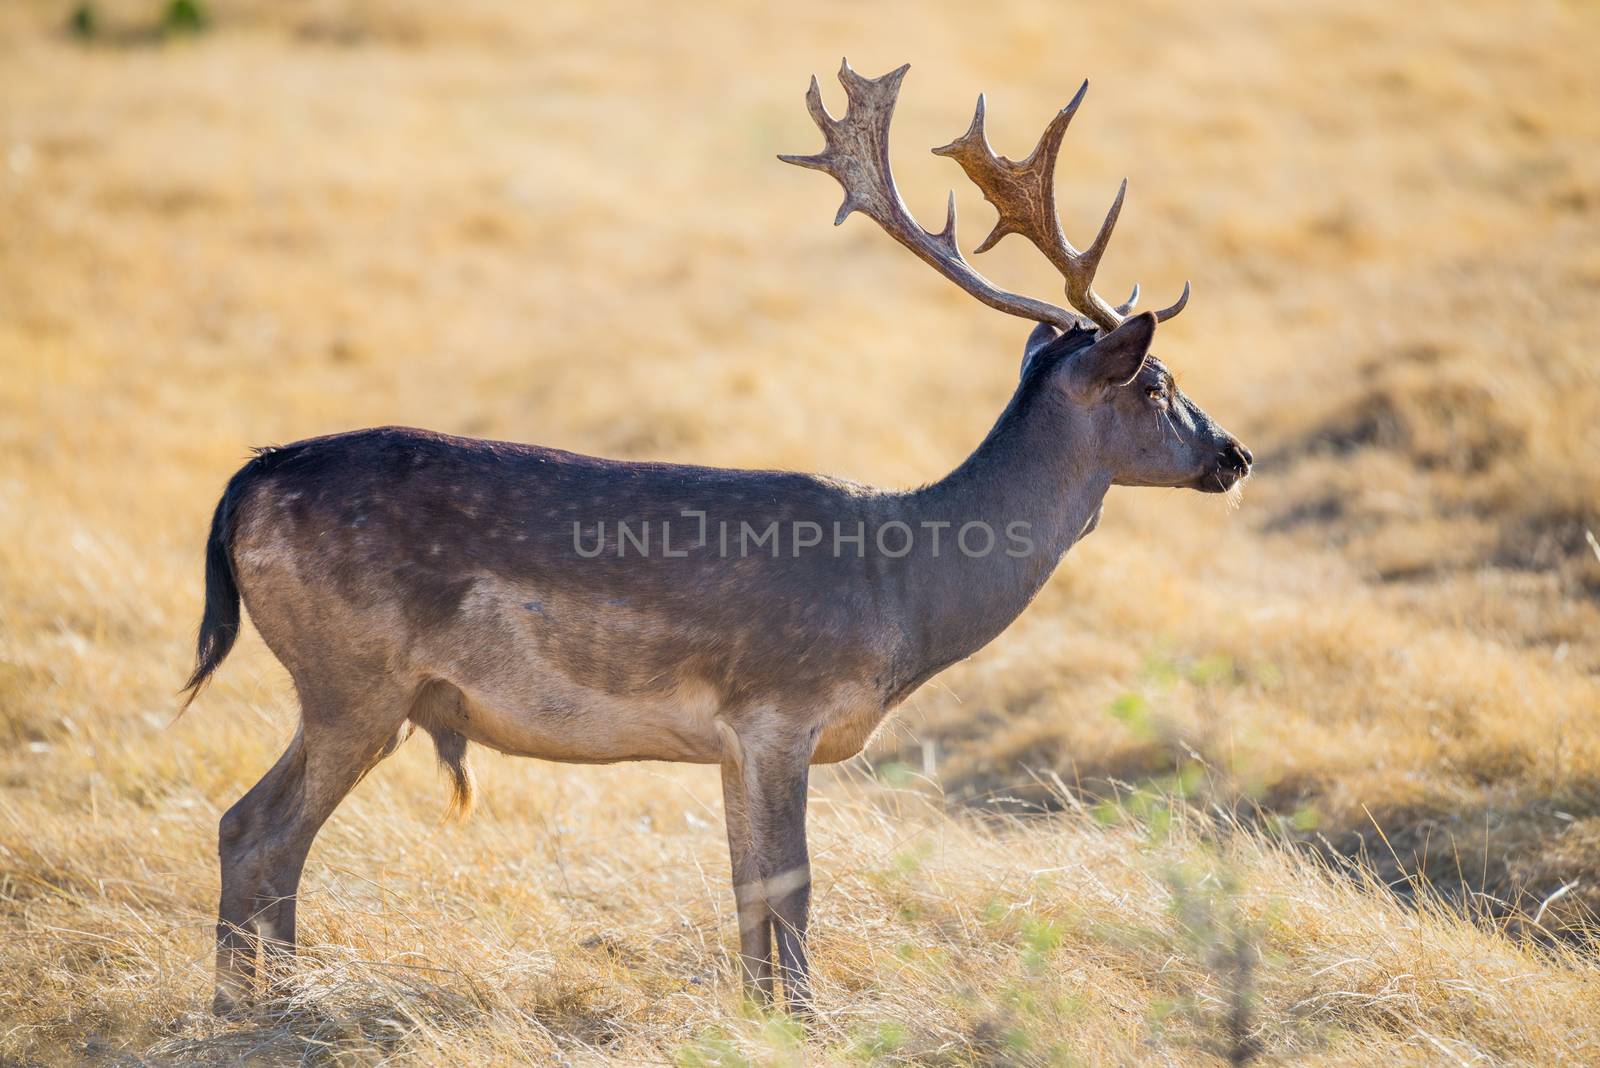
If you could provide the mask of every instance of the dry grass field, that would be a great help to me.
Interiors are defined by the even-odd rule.
[[[157,0],[101,2],[90,38],[73,35],[66,2],[10,0],[0,7],[0,1063],[1127,1064],[1600,1064],[1600,550],[1600,210],[1600,9],[1589,3],[1131,3],[539,5],[481,0],[214,0],[204,33],[159,34]],[[840,55],[869,75],[911,61],[895,127],[896,169],[911,207],[930,223],[954,186],[969,250],[993,216],[954,165],[925,151],[963,131],[982,88],[996,147],[1019,156],[1085,76],[1094,86],[1064,148],[1059,195],[1071,236],[1086,240],[1124,173],[1132,188],[1101,288],[1119,296],[1136,277],[1157,306],[1193,278],[1195,299],[1156,343],[1191,395],[1251,445],[1260,461],[1239,508],[1183,491],[1112,490],[1104,521],[1003,638],[916,693],[866,755],[816,783],[813,813],[819,1018],[808,1030],[740,1005],[716,770],[645,764],[583,769],[476,755],[483,803],[464,826],[441,822],[447,791],[424,742],[412,741],[357,788],[316,843],[302,893],[303,968],[289,1004],[239,1022],[209,1016],[218,817],[276,758],[297,716],[287,677],[251,631],[193,709],[174,720],[199,611],[203,541],[212,506],[249,446],[385,422],[543,443],[601,455],[818,470],[899,487],[941,476],[979,440],[1013,388],[1025,324],[976,306],[858,216],[834,230],[835,185],[773,159],[819,143],[801,96],[814,70],[837,111]],[[1006,284],[1058,300],[1059,278],[1016,238],[976,262]]]

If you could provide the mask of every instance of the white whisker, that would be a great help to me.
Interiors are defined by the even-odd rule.
[[[1244,493],[1244,485],[1250,476],[1246,475],[1234,483],[1226,492],[1227,507],[1229,512],[1237,511],[1241,506]]]

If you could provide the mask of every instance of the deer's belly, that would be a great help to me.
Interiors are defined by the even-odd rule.
[[[712,720],[718,706],[708,688],[687,684],[658,695],[621,696],[598,691],[547,674],[536,678],[538,686],[463,687],[462,722],[456,729],[471,740],[509,754],[573,763],[608,763],[633,760],[655,760],[714,764],[722,758],[721,738]]]
[[[659,693],[620,695],[582,685],[556,671],[529,671],[498,681],[455,682],[462,694],[452,727],[471,740],[505,753],[571,763],[609,763],[636,759],[716,764],[725,758],[724,736],[716,721],[723,708],[715,689],[698,681],[679,681]],[[853,687],[843,687],[825,707],[811,763],[835,763],[861,753],[885,718],[886,710]]]
[[[764,707],[819,725],[814,762],[847,760],[863,748],[885,715],[881,697],[854,681],[792,686],[766,662],[729,663],[728,643],[695,632],[692,621],[665,620],[622,604],[529,591],[487,578],[463,600],[461,617],[451,633],[432,636],[419,647],[418,669],[453,684],[463,695],[456,729],[471,740],[506,753],[588,764],[642,759],[718,764],[725,755],[718,715],[732,716],[735,731],[749,729]],[[738,709],[726,708],[725,698],[708,679],[730,678],[770,683],[774,690],[765,701],[745,695]]]

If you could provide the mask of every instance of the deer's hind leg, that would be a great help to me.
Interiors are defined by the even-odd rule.
[[[217,933],[217,977],[214,1012],[233,1012],[252,999],[257,978],[256,957],[259,948],[271,970],[280,970],[294,950],[296,895],[307,854],[319,829],[357,782],[409,734],[407,694],[384,681],[358,694],[333,686],[296,678],[302,709],[301,726],[278,762],[222,818],[219,828],[221,887]]]

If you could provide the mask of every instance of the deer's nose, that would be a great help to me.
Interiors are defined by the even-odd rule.
[[[1243,472],[1248,471],[1253,462],[1253,456],[1249,449],[1235,439],[1223,450],[1222,461],[1224,465],[1234,470]]]

